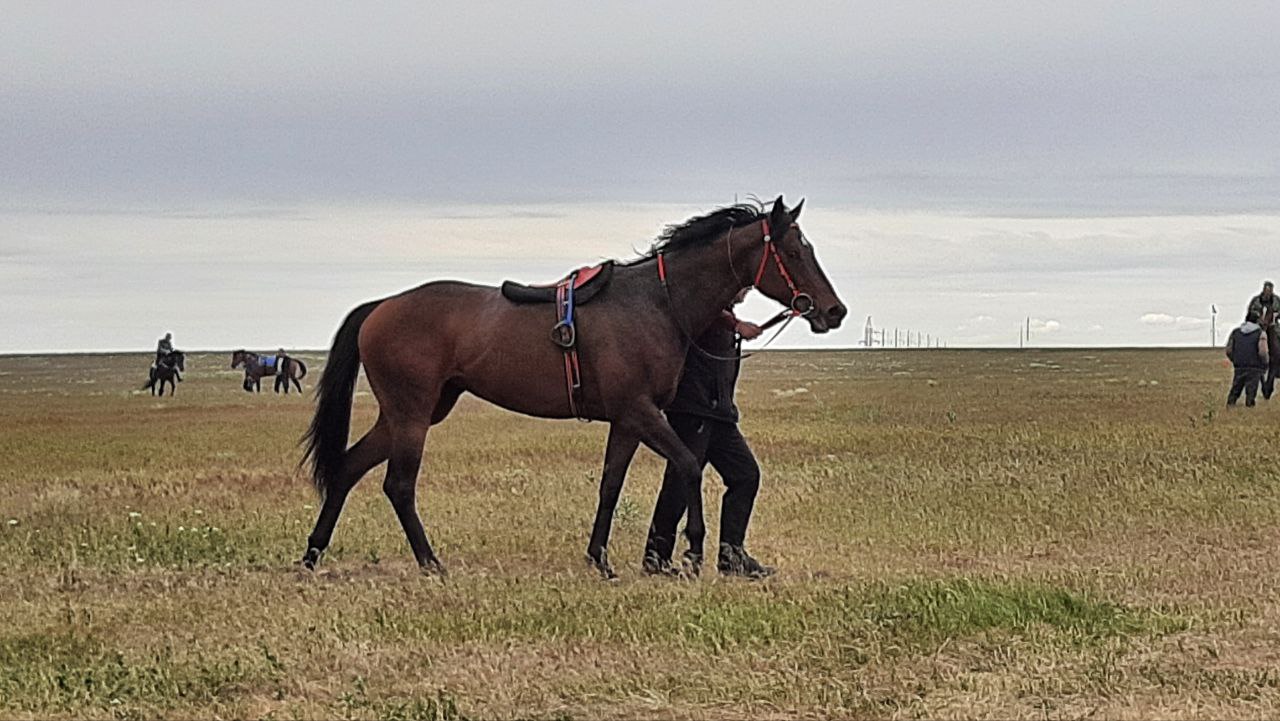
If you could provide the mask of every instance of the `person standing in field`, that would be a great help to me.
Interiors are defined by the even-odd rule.
[[[1269,365],[1269,344],[1261,326],[1258,323],[1259,315],[1252,307],[1247,313],[1245,322],[1237,328],[1232,330],[1225,347],[1226,354],[1234,366],[1234,377],[1227,399],[1227,406],[1234,406],[1243,390],[1246,398],[1245,405],[1252,408],[1256,403],[1256,396],[1260,380]]]
[[[1280,315],[1280,296],[1275,295],[1272,281],[1268,280],[1264,282],[1261,293],[1251,299],[1247,312],[1257,314],[1256,322],[1260,324],[1267,341],[1268,350],[1271,358],[1280,359],[1280,338],[1277,334],[1276,322]],[[1268,399],[1273,395],[1275,382],[1275,369],[1268,363],[1262,378],[1261,387],[1263,398]]]
[[[739,412],[733,399],[740,368],[740,342],[758,337],[762,331],[758,325],[737,319],[731,308],[743,301],[749,289],[744,289],[711,327],[690,347],[674,400],[666,410],[667,419],[703,468],[709,462],[722,478],[726,488],[722,504],[717,569],[724,575],[764,578],[774,573],[748,554],[744,547],[745,536],[760,483],[760,468],[750,447],[738,428]],[[679,521],[687,509],[685,489],[680,488],[672,469],[668,464],[649,531],[642,568],[646,574],[672,575],[676,572],[671,562]],[[690,556],[696,572],[702,556],[701,539],[691,539]]]

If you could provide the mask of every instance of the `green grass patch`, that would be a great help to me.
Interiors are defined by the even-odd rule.
[[[1151,610],[1132,608],[1067,589],[1026,581],[1002,582],[968,578],[914,581],[885,588],[870,597],[868,619],[881,628],[913,644],[935,644],[946,639],[966,637],[996,630],[1026,635],[1045,629],[1063,632],[1079,640],[1094,640],[1135,635],[1162,635],[1189,628],[1189,620]]]
[[[116,713],[161,708],[178,701],[185,703],[208,703],[225,699],[227,695],[248,682],[261,683],[276,679],[281,665],[265,647],[257,648],[254,657],[231,653],[216,658],[181,653],[168,645],[141,653],[122,653],[101,639],[74,630],[57,629],[46,632],[0,637],[0,708],[36,711],[87,709],[109,709]]]

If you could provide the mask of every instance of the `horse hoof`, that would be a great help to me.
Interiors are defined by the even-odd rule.
[[[433,558],[424,563],[418,564],[423,575],[439,577],[441,579],[447,579],[448,575],[447,570],[439,560]]]
[[[661,557],[655,552],[647,552],[642,562],[642,572],[648,576],[655,576],[673,578],[678,578],[681,574],[670,560]]]
[[[603,580],[614,581],[618,578],[607,558],[607,551],[601,548],[598,558],[589,552],[587,553],[587,563],[600,574]]]
[[[303,567],[310,571],[314,571],[318,563],[323,552],[319,549],[312,547],[307,550],[300,562]]]
[[[687,551],[683,554],[682,575],[692,578],[699,577],[703,562],[703,554]]]

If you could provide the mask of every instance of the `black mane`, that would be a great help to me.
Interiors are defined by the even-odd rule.
[[[631,262],[636,263],[656,257],[660,253],[664,253],[708,242],[731,229],[745,226],[765,218],[766,214],[762,204],[741,203],[718,209],[704,215],[692,218],[679,225],[668,225],[644,255]]]

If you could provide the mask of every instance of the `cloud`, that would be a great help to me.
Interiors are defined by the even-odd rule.
[[[1207,319],[1180,315],[1175,316],[1170,314],[1153,312],[1142,315],[1139,319],[1142,324],[1163,327],[1173,327],[1179,330],[1188,330],[1201,328],[1206,326],[1211,322]]]
[[[1060,331],[1062,326],[1059,321],[1051,319],[1047,320],[1035,319],[1031,319],[1031,328],[1033,332],[1052,333]]]

